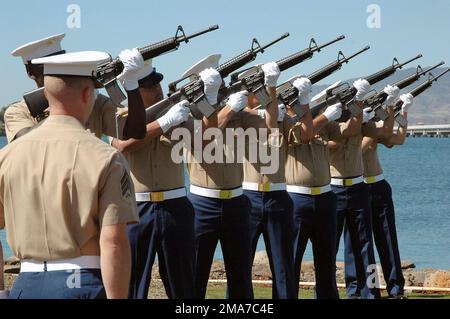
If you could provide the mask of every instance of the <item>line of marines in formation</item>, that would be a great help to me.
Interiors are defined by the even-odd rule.
[[[294,299],[298,297],[302,260],[309,240],[312,244],[316,284],[316,297],[320,299],[339,299],[336,281],[336,256],[342,235],[344,240],[345,278],[348,298],[380,298],[380,290],[373,279],[376,275],[374,243],[378,251],[389,297],[404,298],[404,279],[402,274],[391,189],[384,177],[378,154],[378,144],[390,147],[405,143],[406,127],[399,127],[394,133],[394,105],[400,99],[403,103],[401,112],[405,118],[414,101],[411,94],[400,95],[398,87],[388,85],[383,89],[387,97],[384,108],[390,116],[384,121],[374,121],[374,112],[364,106],[365,97],[371,90],[370,84],[362,79],[355,81],[355,104],[363,111],[342,121],[343,106],[339,103],[328,106],[318,117],[311,116],[311,80],[301,76],[293,83],[305,115],[299,119],[289,106],[277,103],[276,90],[280,71],[275,61],[263,65],[265,88],[271,103],[263,110],[255,94],[244,91],[234,93],[209,117],[202,117],[200,129],[190,113],[187,100],[177,103],[155,121],[146,123],[145,109],[164,99],[161,83],[163,76],[135,49],[122,51],[119,57],[125,68],[119,78],[128,95],[128,109],[96,91],[101,85],[95,78],[96,66],[108,60],[110,55],[95,51],[66,53],[61,49],[62,34],[25,44],[11,53],[22,58],[29,76],[40,87],[45,87],[45,95],[49,103],[48,116],[37,120],[30,113],[24,100],[11,105],[5,112],[5,125],[9,145],[0,150],[0,228],[6,228],[8,243],[15,256],[21,260],[21,270],[8,298],[147,298],[155,257],[168,298],[205,298],[215,250],[220,241],[226,272],[228,298],[253,298],[252,266],[259,239],[263,237],[271,269],[273,298]],[[205,132],[209,128],[229,129],[268,128],[269,132],[265,144],[277,153],[279,166],[275,173],[265,174],[261,160],[252,160],[251,144],[263,143],[259,138],[246,140],[243,161],[206,163],[194,155],[194,148],[204,149],[219,142],[205,135],[200,145],[187,145],[186,164],[173,162],[171,133],[178,127]],[[210,105],[216,105],[223,81],[216,69],[221,55],[212,55],[202,60],[183,74],[199,76],[203,82],[205,95]],[[70,286],[72,276],[77,276],[79,285]],[[226,144],[217,151],[226,154],[230,151]],[[109,144],[100,139],[105,135],[109,137]],[[0,296],[7,297],[7,292],[1,289]],[[189,181],[188,191],[185,176],[186,169]]]

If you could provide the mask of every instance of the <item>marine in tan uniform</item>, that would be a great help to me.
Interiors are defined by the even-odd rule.
[[[296,287],[294,264],[294,250],[295,228],[293,222],[293,210],[292,201],[286,190],[285,166],[287,151],[287,141],[290,133],[297,132],[301,139],[308,140],[312,134],[312,120],[310,112],[299,121],[294,117],[286,116],[286,106],[280,103],[276,127],[280,130],[276,143],[270,143],[270,151],[276,150],[276,161],[278,165],[274,173],[266,174],[262,168],[268,164],[261,163],[259,156],[256,162],[250,159],[258,149],[260,141],[246,140],[246,154],[244,162],[244,180],[243,184],[244,194],[250,201],[251,206],[250,217],[250,232],[252,245],[253,261],[259,238],[263,235],[272,273],[272,295],[274,299],[296,299],[298,295]],[[299,90],[299,98],[304,108],[309,110],[309,96],[311,88],[311,82],[306,78],[301,78],[292,83]],[[254,99],[250,99],[248,108],[253,110],[259,103]],[[263,122],[265,115],[265,110],[258,110]]]
[[[122,105],[114,103],[111,99],[103,95],[99,94],[90,117],[86,124],[87,129],[101,139],[103,134],[110,136],[118,136],[122,138],[142,138],[145,132],[141,129],[145,124],[143,120],[145,116],[142,100],[137,89],[137,81],[134,74],[140,69],[144,67],[144,61],[138,51],[134,50],[125,50],[119,56],[125,67],[122,76],[122,83],[128,95],[128,102],[130,111],[127,117],[116,116],[118,109],[122,108]],[[43,70],[42,66],[29,63],[31,60],[47,56],[52,56],[66,53],[61,47],[61,42],[66,34],[60,34],[25,44],[12,52],[13,56],[21,57],[25,65],[28,76],[35,81],[38,88],[43,87]],[[12,142],[17,138],[27,133],[48,116],[48,109],[36,117],[32,116],[24,99],[20,101],[11,104],[5,112],[5,127],[8,143]]]
[[[331,184],[337,200],[337,246],[339,246],[339,241],[343,231],[345,247],[344,253],[345,265],[346,290],[349,298],[356,298],[371,299],[381,297],[378,287],[368,284],[368,277],[376,272],[373,248],[371,217],[367,186],[363,181],[363,169],[361,143],[364,135],[376,138],[391,136],[393,121],[387,121],[382,128],[374,128],[363,124],[363,111],[359,116],[351,117],[346,123],[336,123],[342,132],[342,139],[336,144],[329,143],[330,151],[330,167],[332,179]],[[356,104],[362,108],[364,97],[370,89],[370,84],[365,80],[357,80],[353,85],[357,90],[355,98]],[[399,92],[390,86],[385,88],[385,92],[391,97]]]
[[[189,110],[186,100],[173,107],[161,118],[147,125],[147,134],[146,139],[122,141],[114,139],[112,144],[123,152],[130,164],[133,182],[135,186],[138,211],[141,222],[137,225],[131,225],[128,229],[132,250],[132,257],[133,263],[129,297],[137,299],[147,299],[155,256],[158,255],[160,274],[164,284],[168,297],[172,299],[194,299],[194,267],[195,263],[194,220],[194,210],[186,196],[184,163],[175,163],[172,157],[172,146],[171,133],[173,129],[188,119]],[[163,78],[162,74],[158,73],[151,67],[140,75],[140,89],[146,108],[162,100],[163,96],[160,82]],[[215,88],[217,92],[222,82],[219,72],[201,74],[205,87],[205,92],[211,88],[210,83],[215,81]]]
[[[372,213],[372,225],[374,240],[379,256],[384,277],[387,284],[387,291],[390,298],[399,299],[404,299],[404,289],[405,281],[403,276],[395,222],[395,212],[391,187],[383,175],[383,170],[378,155],[378,145],[382,144],[390,148],[396,145],[402,145],[405,140],[407,128],[399,126],[397,133],[385,139],[378,139],[370,137],[363,137],[362,146],[364,170],[364,180],[369,189],[369,202]],[[405,94],[399,97],[403,101],[402,110],[402,114],[406,119],[409,108],[413,105],[413,97],[407,94]],[[375,126],[383,125],[369,120],[366,125]],[[393,117],[392,109],[390,109],[390,116]]]
[[[339,103],[326,108],[325,112],[313,120],[313,139],[303,138],[299,130],[291,130],[288,137],[288,150],[286,162],[286,174],[287,190],[292,199],[295,231],[294,254],[295,280],[298,294],[302,260],[308,241],[312,241],[312,246],[316,279],[316,298],[321,299],[339,299],[336,281],[336,232],[337,228],[336,205],[336,198],[330,187],[331,176],[330,172],[328,143],[333,140],[341,140],[341,131],[338,125],[334,125],[336,120],[341,116],[342,107]]]
[[[110,56],[106,53],[89,51],[49,57],[31,61],[44,66],[45,86],[49,103],[49,117],[40,126],[0,151],[0,229],[6,226],[8,242],[15,256],[21,260],[21,271],[10,293],[10,298],[16,299],[105,298],[127,298],[130,272],[130,250],[126,230],[126,224],[138,222],[133,194],[134,190],[125,158],[117,151],[86,131],[84,125],[88,119],[96,98],[95,83],[92,77],[98,63],[102,63]]]
[[[252,257],[249,229],[249,209],[248,200],[243,194],[242,186],[243,174],[242,159],[237,158],[238,151],[236,129],[259,128],[261,124],[260,118],[256,115],[246,112],[241,112],[248,104],[247,91],[233,94],[229,97],[227,104],[217,115],[217,123],[223,137],[224,144],[219,144],[221,139],[216,139],[209,144],[213,143],[222,160],[209,160],[203,157],[199,159],[191,149],[188,153],[188,170],[190,181],[189,198],[195,209],[196,261],[195,294],[197,298],[205,298],[207,285],[214,254],[218,241],[220,240],[227,276],[228,298],[253,298],[251,275]],[[266,115],[266,124],[277,119],[277,106],[275,98],[275,87],[266,88],[273,100]],[[268,79],[275,83],[280,71],[272,68],[265,68],[266,83]],[[225,144],[227,134],[232,134],[234,145]],[[235,155],[230,157],[231,152]]]

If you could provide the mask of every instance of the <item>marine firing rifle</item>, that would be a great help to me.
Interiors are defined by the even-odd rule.
[[[343,83],[329,90],[326,93],[326,100],[312,107],[311,111],[313,118],[319,115],[322,111],[324,109],[330,105],[340,102],[342,105],[344,110],[349,110],[353,116],[356,116],[362,112],[362,110],[354,104],[354,97],[358,90],[348,83]],[[402,68],[405,65],[422,57],[422,55],[420,54],[415,57],[400,64],[395,57],[391,65],[364,78],[372,85],[381,81],[394,74],[397,70]]]
[[[200,31],[186,36],[182,26],[178,26],[175,36],[158,42],[138,49],[142,55],[144,60],[147,60],[178,49],[181,43],[183,42],[187,43],[191,39],[218,29],[219,25],[214,25]],[[117,83],[117,76],[121,74],[124,67],[121,61],[117,58],[100,65],[97,68],[97,80],[104,85],[106,90],[113,101],[118,104],[122,102],[126,98]],[[44,94],[44,88],[39,88],[24,94],[24,99],[32,116],[38,118],[48,107],[48,102]]]
[[[264,73],[260,66],[255,66],[242,72],[236,73],[231,76],[230,86],[222,88],[219,92],[219,95],[222,102],[231,94],[244,90],[254,94],[257,98],[261,106],[260,109],[265,109],[271,100],[265,88],[264,81]],[[320,52],[323,48],[342,40],[346,37],[342,35],[326,43],[319,46],[313,37],[310,41],[309,47],[299,52],[293,54],[276,62],[281,72],[286,70],[311,58],[315,52]]]
[[[376,94],[370,97],[365,99],[365,107],[370,107],[375,113],[375,119],[385,121],[388,116],[386,110],[382,107],[386,100],[388,96],[384,91],[381,91]],[[417,81],[422,76],[426,74],[445,63],[444,61],[443,61],[425,70],[422,69],[420,65],[417,68],[415,73],[403,79],[392,84],[392,86],[397,86],[400,90],[405,88]]]
[[[188,75],[190,76],[178,80],[170,84],[168,97],[146,109],[146,115],[147,123],[150,123],[163,115],[174,105],[182,100],[186,100],[190,103],[189,107],[192,115],[198,119],[204,116],[208,117],[212,115],[216,108],[208,103],[204,94],[203,87],[203,81],[197,76],[195,80],[177,89],[176,85],[193,75]],[[264,50],[285,38],[289,36],[289,32],[284,34],[262,47],[257,40],[253,38],[251,49],[246,51],[218,66],[216,69],[220,74],[222,79],[246,64],[256,59],[258,53],[264,53]]]
[[[297,88],[293,86],[294,81],[305,76],[300,75],[292,78],[278,87],[277,90],[277,95],[279,102],[284,104],[290,106],[296,114],[298,118],[302,118],[305,113],[304,108],[302,108],[299,102],[298,96],[299,92]],[[362,53],[370,49],[371,47],[367,46],[350,56],[345,57],[341,50],[338,54],[337,60],[332,62],[320,69],[305,77],[311,81],[311,84],[314,84],[322,80],[341,68],[344,64],[349,62],[352,59]]]
[[[416,97],[428,89],[432,86],[435,81],[436,83],[438,79],[450,71],[450,68],[447,69],[437,76],[435,76],[431,73],[429,73],[429,76],[428,80],[418,86],[409,92],[409,93],[413,95],[413,97]],[[394,108],[394,116],[395,120],[401,127],[405,127],[407,125],[407,121],[405,117],[401,114],[401,110],[403,105],[403,101],[399,100],[396,104]]]

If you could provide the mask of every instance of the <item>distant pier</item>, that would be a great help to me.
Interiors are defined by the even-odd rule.
[[[450,135],[450,124],[442,124],[440,125],[416,125],[408,126],[407,132],[407,136],[410,137],[449,137]]]

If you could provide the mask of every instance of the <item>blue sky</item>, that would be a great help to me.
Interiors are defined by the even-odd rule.
[[[163,83],[166,91],[167,83],[176,79],[191,65],[208,54],[221,53],[223,62],[249,48],[253,36],[264,43],[285,32],[290,32],[291,36],[259,57],[255,62],[262,63],[279,59],[306,47],[311,37],[315,37],[319,43],[327,41],[341,34],[345,34],[347,39],[319,53],[311,60],[283,73],[282,80],[299,73],[307,74],[335,59],[338,49],[349,54],[369,43],[372,49],[334,75],[324,82],[366,75],[389,64],[395,55],[401,61],[423,52],[424,58],[418,63],[430,65],[446,59],[449,63],[450,42],[448,38],[450,30],[450,1],[445,0],[423,1],[416,0],[378,1],[351,0],[343,1],[296,1],[292,0],[226,1],[153,1],[129,0],[124,2],[100,0],[95,1],[75,0],[54,0],[32,1],[17,0],[2,3],[0,15],[0,71],[0,107],[22,98],[23,93],[34,88],[34,83],[26,77],[21,60],[10,56],[11,51],[22,44],[57,33],[67,33],[62,46],[69,52],[87,50],[105,51],[115,56],[123,49],[149,44],[173,35],[178,24],[182,24],[188,34],[213,24],[219,24],[219,30],[182,45],[178,51],[155,59],[153,65],[167,76]],[[78,4],[81,8],[81,29],[69,29],[66,24],[68,4]],[[366,22],[369,15],[366,11],[369,4],[378,4],[381,10],[381,29],[368,29]]]

